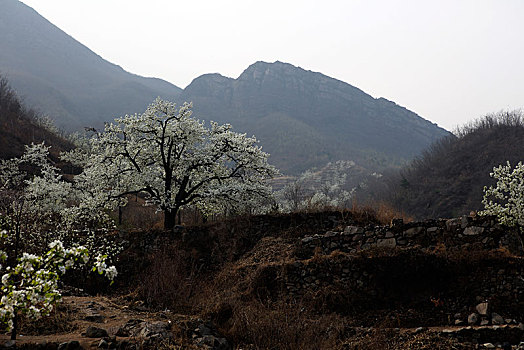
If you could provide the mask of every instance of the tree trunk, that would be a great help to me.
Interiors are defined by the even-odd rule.
[[[178,209],[164,209],[164,229],[167,230],[172,230],[173,228],[176,224],[176,220]]]
[[[18,322],[18,318],[17,309],[15,308],[14,312],[15,312],[13,320],[13,326],[11,331],[11,335],[10,339],[12,340],[16,340],[17,334]]]

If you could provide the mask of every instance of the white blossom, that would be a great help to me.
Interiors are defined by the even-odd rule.
[[[266,181],[278,172],[266,162],[268,155],[260,149],[255,138],[233,132],[230,125],[220,125],[213,122],[207,127],[200,121],[192,117],[191,104],[185,103],[178,109],[174,103],[157,99],[143,113],[116,119],[114,123],[106,124],[104,132],[95,135],[89,139],[89,145],[67,153],[64,158],[84,168],[83,172],[74,180],[90,198],[85,200],[89,207],[104,207],[109,209],[125,204],[125,194],[145,193],[148,204],[157,206],[174,225],[174,216],[180,208],[195,205],[204,210],[214,211],[226,203],[241,202],[249,197],[265,197],[270,195],[270,189]]]

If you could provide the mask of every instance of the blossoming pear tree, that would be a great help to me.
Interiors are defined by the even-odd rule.
[[[270,196],[271,190],[266,181],[278,173],[267,161],[268,154],[264,153],[254,137],[248,137],[244,134],[233,132],[229,124],[221,125],[211,121],[209,128],[200,121],[192,117],[192,104],[186,102],[179,108],[173,103],[157,98],[144,113],[119,118],[113,123],[106,124],[103,132],[97,133],[89,139],[89,147],[79,148],[68,153],[65,158],[73,163],[82,167],[83,171],[75,180],[87,190],[100,194],[94,201],[116,204],[121,204],[127,194],[142,193],[146,195],[148,204],[156,205],[164,214],[164,227],[169,230],[175,225],[177,212],[185,206],[194,205],[209,211],[217,210],[224,202],[241,202],[245,199]]]

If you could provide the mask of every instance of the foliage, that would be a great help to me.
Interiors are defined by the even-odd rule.
[[[209,129],[203,123],[192,117],[191,104],[186,103],[177,109],[174,103],[157,99],[141,114],[119,118],[114,123],[106,124],[104,132],[94,134],[88,141],[87,147],[79,148],[68,153],[65,158],[84,169],[75,180],[84,190],[97,192],[98,196],[91,196],[92,206],[111,208],[125,204],[125,194],[145,193],[149,204],[157,206],[165,215],[165,229],[175,225],[175,217],[179,209],[191,205],[196,206],[205,213],[215,212],[232,203],[242,203],[247,200],[268,197],[271,188],[264,182],[278,172],[266,162],[268,155],[257,146],[255,138],[233,132],[230,125],[219,125],[211,121]]]
[[[76,265],[83,265],[89,262],[89,256],[88,249],[82,246],[66,249],[60,241],[54,241],[49,246],[49,250],[41,256],[25,253],[19,258],[15,266],[3,268],[0,264],[0,272],[2,272],[1,286],[2,296],[0,300],[0,322],[7,324],[8,329],[13,328],[15,319],[18,314],[26,315],[34,319],[47,315],[52,311],[53,305],[61,299],[61,295],[58,289],[59,278],[69,269]],[[93,270],[105,275],[108,279],[113,280],[117,274],[116,268],[105,263],[106,256],[98,255],[94,260]],[[7,260],[7,254],[0,250],[1,261]],[[0,232],[0,238],[5,239],[8,233],[4,230]]]
[[[520,161],[515,168],[512,168],[509,161],[505,164],[494,168],[490,176],[497,180],[496,186],[484,187],[484,195],[482,203],[486,207],[482,213],[486,215],[496,215],[503,225],[524,227],[524,165]]]

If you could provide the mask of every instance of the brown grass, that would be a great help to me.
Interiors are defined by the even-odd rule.
[[[408,215],[403,211],[398,210],[388,203],[383,201],[373,202],[364,205],[360,205],[357,201],[354,201],[350,210],[351,213],[355,221],[359,223],[377,222],[383,225],[389,225],[393,219],[403,219],[404,222],[412,222],[414,218]]]
[[[69,304],[59,303],[48,316],[35,321],[27,318],[20,318],[20,327],[19,334],[30,335],[43,335],[58,334],[71,333],[78,329],[77,325],[73,321],[76,310],[72,309]]]
[[[194,311],[194,306],[191,301],[196,285],[199,272],[199,265],[192,254],[175,246],[171,246],[150,256],[151,265],[140,277],[141,282],[137,289],[138,296],[149,306],[162,309],[167,307],[174,309],[178,312],[185,310],[190,311]]]
[[[265,303],[254,300],[250,302],[239,303],[233,306],[231,318],[220,329],[227,338],[240,345],[251,345],[251,349],[336,349],[341,348],[341,339],[345,331],[345,324],[344,319],[334,314],[324,315],[314,315],[308,312],[303,305],[287,303],[283,301]]]

